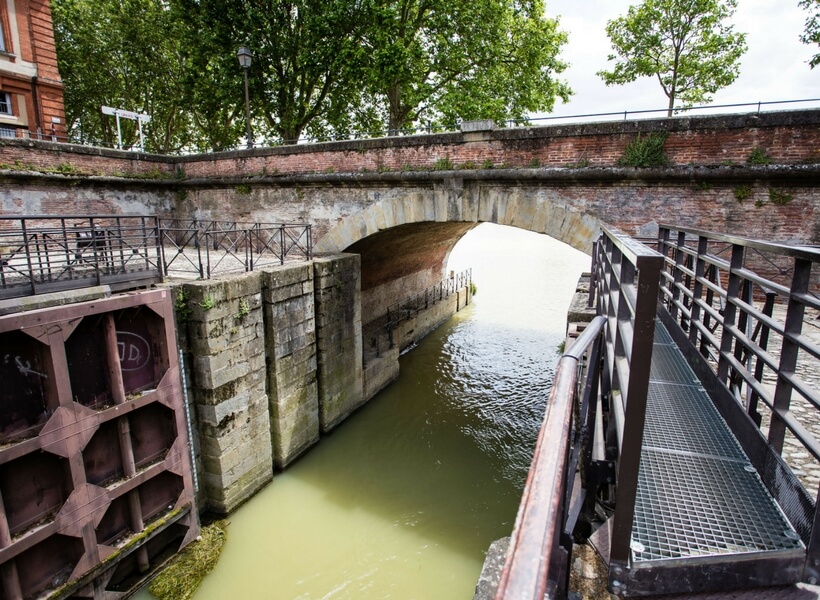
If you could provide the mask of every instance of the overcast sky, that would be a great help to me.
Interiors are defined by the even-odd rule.
[[[798,0],[739,0],[737,10],[732,20],[737,31],[747,33],[748,50],[742,58],[741,75],[733,84],[715,94],[713,104],[728,104],[749,102],[820,98],[820,66],[810,69],[807,62],[819,48],[801,43],[798,38],[803,31],[807,13],[797,6]],[[607,87],[595,73],[612,67],[606,58],[612,50],[605,32],[606,22],[626,13],[630,4],[638,4],[639,0],[546,0],[547,15],[560,17],[562,29],[568,32],[569,40],[562,53],[562,58],[571,65],[562,75],[576,93],[567,104],[556,103],[553,115],[568,115],[664,108],[668,101],[656,79],[644,78],[628,85]],[[782,106],[788,108],[820,106],[820,101],[809,105]]]

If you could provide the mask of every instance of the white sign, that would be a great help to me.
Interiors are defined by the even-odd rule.
[[[121,109],[114,108],[106,106],[102,106],[102,113],[108,115],[144,122],[149,122],[151,119],[150,115]]]
[[[133,112],[106,106],[102,106],[101,109],[103,114],[116,116],[118,139],[118,148],[122,149],[122,143],[120,121],[120,117],[137,121],[138,123],[140,140],[140,150],[144,149],[144,143],[142,127],[142,122],[149,122],[152,118],[146,114]]]

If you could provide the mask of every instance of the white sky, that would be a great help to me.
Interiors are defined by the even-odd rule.
[[[807,62],[813,54],[820,51],[819,47],[802,44],[798,38],[803,31],[807,12],[797,6],[798,0],[739,0],[737,10],[732,20],[737,31],[746,32],[748,49],[742,58],[741,75],[733,84],[715,94],[712,104],[726,104],[820,98],[820,66],[810,69]],[[567,105],[556,103],[553,115],[570,115],[664,108],[668,101],[656,79],[644,78],[628,85],[607,87],[595,73],[612,67],[607,58],[611,49],[605,30],[606,22],[626,13],[630,4],[638,4],[640,0],[545,0],[547,15],[560,17],[561,26],[570,36],[561,56],[570,66],[562,75],[575,92]],[[820,101],[812,104],[783,105],[769,108],[776,109],[820,107]]]

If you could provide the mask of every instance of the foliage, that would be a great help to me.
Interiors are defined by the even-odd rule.
[[[388,130],[392,133],[422,125],[431,131],[445,127],[452,130],[460,120],[482,118],[523,121],[527,113],[552,110],[556,98],[568,99],[571,89],[555,77],[567,67],[557,56],[568,39],[556,20],[544,17],[544,0],[407,0],[401,3],[384,0],[89,0],[55,0],[52,4],[60,69],[64,79],[67,125],[73,139],[113,144],[117,141],[116,118],[100,114],[102,105],[148,113],[152,120],[144,126],[148,152],[236,148],[245,134],[244,78],[235,53],[244,44],[254,53],[247,73],[253,134],[258,144],[295,143],[302,135],[323,139]],[[139,141],[136,122],[122,119],[123,146],[131,147]]]
[[[735,188],[733,192],[735,197],[739,203],[740,203],[752,196],[752,189],[751,185],[740,185]]]
[[[668,115],[672,116],[678,102],[682,102],[684,108],[700,103],[710,102],[712,94],[733,82],[739,74],[739,60],[746,49],[745,34],[736,32],[725,22],[733,15],[738,0],[645,0],[640,4],[629,8],[627,14],[608,22],[606,30],[615,53],[609,56],[609,61],[617,61],[611,71],[601,71],[597,74],[609,85],[630,83],[641,77],[656,77],[668,99]]]
[[[792,195],[770,187],[769,194],[769,201],[773,204],[779,206],[784,206],[790,203],[793,199]]]
[[[810,13],[806,19],[804,32],[800,37],[801,41],[806,44],[816,44],[820,47],[820,0],[800,0],[799,5]],[[813,68],[820,63],[820,51],[809,60],[810,67]]]
[[[470,295],[474,297],[477,293],[477,286],[474,281],[470,281]]]
[[[356,107],[355,121],[365,130],[381,130],[384,125],[391,135],[421,125],[430,130],[453,129],[458,121],[477,119],[522,119],[529,111],[551,111],[556,97],[567,100],[571,92],[567,85],[554,77],[568,66],[557,57],[568,36],[558,28],[558,20],[545,18],[543,0],[514,1],[510,0],[372,0],[372,24],[365,36],[369,52],[363,92]]]
[[[66,124],[70,134],[74,139],[115,144],[117,140],[116,118],[100,113],[103,105],[146,113],[151,117],[151,121],[143,126],[147,151],[166,152],[195,144],[191,127],[192,107],[181,85],[186,67],[181,51],[181,24],[173,19],[164,0],[53,0],[51,4],[59,67],[65,87]],[[139,140],[136,121],[121,119],[123,146],[132,148]]]
[[[589,167],[590,163],[588,158],[584,157],[574,162],[566,164],[565,168],[574,169],[585,168]]]
[[[189,304],[189,294],[185,288],[180,285],[177,289],[174,300],[174,308],[179,322],[186,322],[189,318],[191,314],[191,310]]]
[[[235,320],[241,320],[250,313],[250,305],[246,299],[241,299],[239,303],[237,312],[233,315]]]
[[[755,147],[751,152],[747,160],[747,164],[759,165],[763,165],[770,164],[772,161],[770,157],[759,147]]]
[[[448,156],[441,158],[437,159],[433,167],[435,171],[453,170],[455,168],[454,165]]]
[[[235,189],[236,193],[242,195],[248,195],[251,193],[251,189],[249,185],[247,184],[240,184],[235,187]]]
[[[216,565],[223,545],[226,540],[228,522],[223,519],[202,527],[200,538],[192,542],[173,559],[170,565],[153,580],[149,587],[149,592],[161,600],[187,600],[193,597],[201,582],[205,577]]]
[[[217,301],[214,297],[210,295],[206,295],[203,299],[199,304],[202,309],[206,311],[213,309],[217,305]]]
[[[186,42],[197,65],[195,79],[189,82],[201,102],[213,90],[215,94],[212,109],[216,112],[221,102],[243,97],[243,77],[236,58],[236,48],[243,43],[253,51],[253,60],[248,72],[251,107],[256,137],[271,142],[295,143],[310,124],[316,121],[345,122],[351,109],[352,100],[361,90],[362,70],[369,61],[361,38],[368,23],[369,1],[324,0],[173,0],[178,10],[190,20]]]
[[[624,154],[618,159],[618,164],[623,166],[644,167],[650,167],[665,166],[669,164],[669,160],[664,149],[664,145],[668,135],[668,132],[651,132],[642,137],[640,133],[627,144]]]

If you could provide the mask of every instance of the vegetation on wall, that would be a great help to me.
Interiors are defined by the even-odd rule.
[[[669,164],[669,159],[664,149],[665,142],[668,136],[668,132],[650,132],[643,136],[639,133],[636,137],[627,144],[624,154],[618,160],[618,164],[623,166],[644,167],[654,167],[665,166]]]

